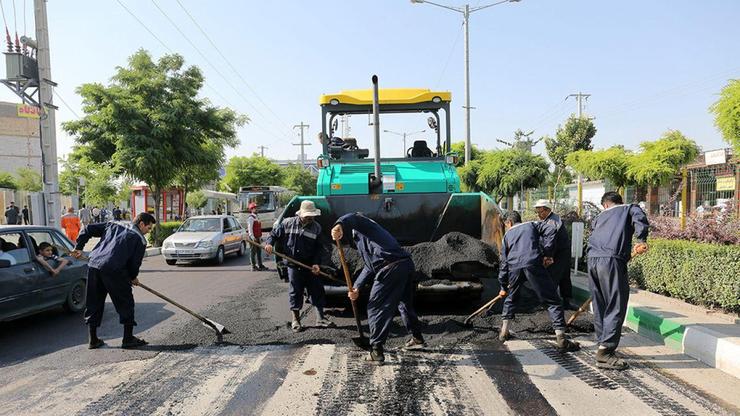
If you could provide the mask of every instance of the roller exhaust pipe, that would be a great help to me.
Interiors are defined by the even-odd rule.
[[[382,189],[381,187],[382,181],[380,161],[380,126],[379,103],[379,94],[378,79],[377,75],[372,75],[373,91],[373,116],[374,138],[374,177],[370,184],[371,193],[377,192],[382,194]]]

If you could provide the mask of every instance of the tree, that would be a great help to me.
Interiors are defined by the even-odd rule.
[[[84,154],[93,161],[100,163],[111,160],[120,173],[133,179],[144,181],[152,189],[155,205],[155,215],[159,217],[162,191],[171,186],[184,167],[200,163],[203,147],[209,143],[222,147],[236,145],[236,127],[247,121],[230,110],[212,107],[207,99],[197,98],[204,81],[201,71],[195,66],[184,68],[184,58],[178,54],[166,55],[155,62],[147,51],[141,49],[129,58],[127,67],[118,67],[108,87],[97,83],[83,85],[77,90],[83,99],[83,111],[87,114],[82,119],[64,123],[63,128],[76,139]]]
[[[465,163],[465,143],[466,142],[462,141],[451,143],[451,152],[456,152],[458,156],[458,162],[455,167],[463,166]],[[477,146],[471,144],[471,161],[475,160],[481,157],[481,156],[485,152],[477,148]]]
[[[238,192],[239,187],[255,185],[269,186],[283,183],[284,173],[280,166],[264,157],[255,154],[250,157],[232,157],[229,161],[226,167],[226,174],[222,181],[223,189],[227,190],[234,193]]]
[[[569,117],[564,126],[560,126],[557,131],[555,139],[548,137],[544,138],[547,154],[554,166],[554,188],[557,189],[566,174],[566,159],[569,154],[581,150],[590,150],[593,148],[591,142],[597,131],[592,121],[587,118],[573,115]]]
[[[523,189],[529,189],[538,187],[545,182],[548,172],[548,163],[542,156],[533,154],[523,150],[513,149],[495,150],[486,153],[481,160],[478,171],[476,184],[479,189],[493,196],[498,203],[503,197],[511,197]]]
[[[17,189],[18,187],[16,180],[12,174],[5,172],[0,172],[0,188],[11,189]]]
[[[627,170],[630,165],[632,155],[621,146],[614,146],[607,149],[597,150],[592,151],[586,150],[579,150],[567,156],[566,163],[576,171],[594,180],[607,180],[617,187],[621,192],[631,182],[627,174]]]
[[[284,178],[282,182],[283,186],[295,192],[300,195],[316,195],[316,187],[317,179],[309,170],[298,164],[290,164],[289,166],[283,169]]]
[[[680,167],[696,159],[699,149],[695,142],[676,130],[668,130],[659,140],[652,142],[647,141],[640,144],[641,151],[630,159],[626,172],[626,176],[637,184],[657,186],[668,182],[678,174]]]
[[[727,85],[721,90],[719,99],[710,107],[710,111],[715,115],[715,124],[722,134],[724,138],[733,148],[736,156],[740,155],[740,80],[735,79],[729,81]]]
[[[218,181],[219,177],[219,168],[223,165],[225,158],[223,147],[213,143],[204,143],[201,147],[201,152],[198,160],[179,169],[175,182],[183,188],[183,196],[187,204],[189,191],[193,189],[198,190],[210,183]]]
[[[207,203],[208,199],[203,193],[203,192],[199,190],[190,193],[186,198],[186,202],[189,208],[194,209],[198,209],[204,207]]]
[[[24,190],[30,192],[38,192],[43,189],[42,178],[40,173],[33,169],[28,167],[18,168],[17,172],[18,178],[16,182],[17,184],[17,189]]]

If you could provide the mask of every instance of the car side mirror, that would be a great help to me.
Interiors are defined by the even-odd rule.
[[[11,266],[11,264],[10,260],[4,259],[0,259],[0,268],[7,268]]]

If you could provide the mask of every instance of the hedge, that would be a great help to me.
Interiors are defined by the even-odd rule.
[[[712,307],[720,307],[733,312],[740,312],[740,245],[724,245],[678,240],[650,239],[648,252],[637,257],[629,263],[629,276],[639,287],[657,293],[680,299],[692,303]]]
[[[152,229],[148,236],[148,240],[153,247],[160,247],[163,243],[166,238],[174,233],[180,226],[183,222],[175,221],[170,221],[172,222],[159,223]]]

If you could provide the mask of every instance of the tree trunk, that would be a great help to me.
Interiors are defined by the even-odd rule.
[[[153,197],[154,201],[154,215],[158,225],[159,221],[160,223],[160,218],[161,196],[161,188],[157,186],[152,186]]]
[[[189,182],[190,182],[187,177],[185,177],[183,183],[183,203],[184,211],[186,212],[183,212],[181,218],[185,218],[187,215],[186,216],[187,210],[187,196],[189,189]]]

